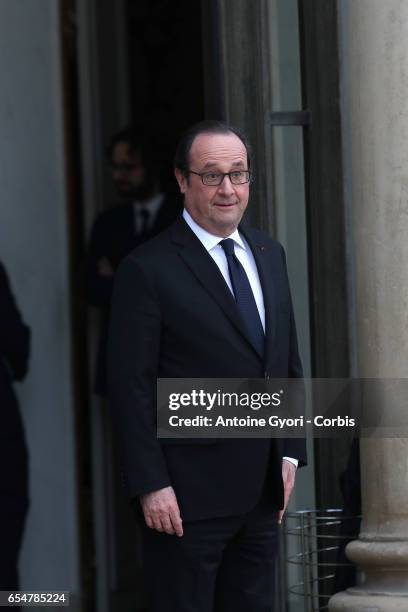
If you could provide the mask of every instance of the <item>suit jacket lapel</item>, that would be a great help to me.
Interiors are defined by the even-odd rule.
[[[172,227],[172,237],[174,241],[182,247],[179,251],[180,256],[200,283],[219,305],[225,314],[232,322],[240,334],[244,336],[254,351],[258,354],[250,339],[245,327],[233,296],[226,283],[217,265],[202,244],[181,217]]]
[[[257,267],[262,289],[265,309],[265,333],[266,337],[265,350],[265,364],[270,363],[273,348],[276,329],[276,321],[277,317],[276,308],[277,306],[275,285],[267,259],[269,255],[269,250],[268,245],[258,238],[254,238],[249,231],[239,226],[239,230],[243,235],[251,248]]]

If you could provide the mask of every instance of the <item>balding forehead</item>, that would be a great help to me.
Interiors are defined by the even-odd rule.
[[[245,145],[238,136],[231,132],[223,134],[211,133],[203,133],[198,135],[194,140],[191,147],[190,156],[190,161],[197,160],[207,165],[213,159],[215,163],[219,159],[230,159],[237,162],[242,161],[247,161],[247,153]]]

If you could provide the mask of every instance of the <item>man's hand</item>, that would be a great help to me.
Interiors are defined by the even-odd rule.
[[[183,534],[182,521],[175,493],[172,487],[171,486],[143,495],[140,498],[142,508],[147,526],[160,532],[164,532],[171,535],[175,534],[180,538]]]
[[[282,475],[284,487],[284,508],[278,512],[278,524],[282,524],[282,519],[285,512],[295,482],[296,468],[294,464],[284,459],[282,461]]]
[[[105,256],[104,258],[100,259],[98,263],[98,273],[100,276],[107,277],[111,277],[114,275],[114,271],[113,267],[110,262]]]

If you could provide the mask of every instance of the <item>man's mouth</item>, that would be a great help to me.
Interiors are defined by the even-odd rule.
[[[237,203],[215,203],[215,206],[223,208],[231,208],[237,205],[235,204]]]

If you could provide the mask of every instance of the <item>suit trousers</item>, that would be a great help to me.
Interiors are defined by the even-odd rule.
[[[253,510],[242,515],[187,522],[183,523],[184,534],[180,539],[175,535],[167,535],[144,527],[144,563],[149,612],[273,612],[275,573],[275,562],[278,546],[278,528],[276,511],[271,510],[270,505],[264,497]]]

